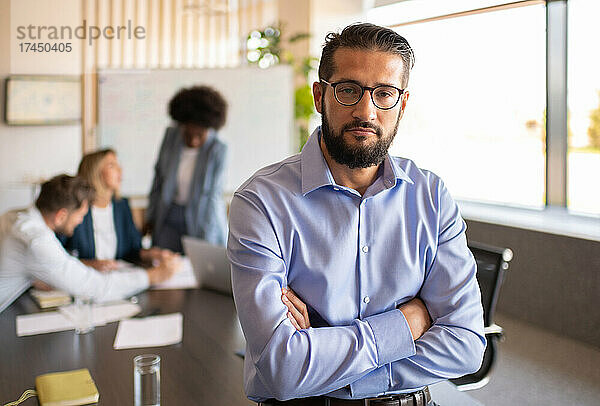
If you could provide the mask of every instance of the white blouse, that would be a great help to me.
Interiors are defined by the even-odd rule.
[[[175,198],[175,203],[183,206],[187,205],[189,197],[191,184],[193,176],[198,153],[200,148],[196,148],[184,147],[181,154],[177,176],[177,190]]]
[[[92,216],[94,234],[95,252],[96,259],[115,259],[117,251],[117,237],[114,222],[112,202],[107,207],[103,208],[92,206],[91,212]]]

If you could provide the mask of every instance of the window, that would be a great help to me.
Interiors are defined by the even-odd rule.
[[[568,79],[569,143],[567,169],[568,205],[570,211],[591,214],[600,214],[600,181],[598,177],[600,173],[600,53],[595,51],[600,33],[600,27],[597,21],[600,14],[600,2],[585,0],[568,0]]]
[[[545,71],[545,8],[542,3],[528,6],[442,19],[394,27],[414,47],[416,62],[408,86],[410,94],[406,112],[391,150],[392,154],[413,159],[419,167],[430,169],[442,177],[455,198],[538,208],[544,207],[545,165]],[[414,8],[418,1],[392,5],[398,9],[395,15],[406,15],[401,8],[408,5]],[[419,18],[439,16],[440,12],[431,15],[431,2],[427,2],[430,16],[412,10]],[[377,20],[379,11],[368,16],[375,23],[381,23]],[[454,9],[442,12],[462,11]]]

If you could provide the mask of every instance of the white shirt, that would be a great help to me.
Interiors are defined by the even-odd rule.
[[[100,260],[115,259],[117,251],[117,238],[114,221],[113,212],[113,206],[111,202],[104,208],[100,208],[92,205],[91,212],[94,234],[95,254],[95,258]]]
[[[95,301],[107,301],[127,297],[147,288],[149,284],[147,273],[143,270],[122,272],[116,271],[101,273],[85,265],[67,253],[52,231],[46,224],[41,213],[34,207],[29,209],[9,211],[0,217],[0,313],[26,290],[35,278],[73,295],[91,296]]]
[[[177,190],[175,198],[175,203],[183,206],[187,205],[190,191],[190,188],[196,163],[197,156],[200,148],[196,148],[184,147],[181,153],[177,176]]]

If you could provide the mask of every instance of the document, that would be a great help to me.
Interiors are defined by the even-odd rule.
[[[71,320],[61,313],[57,311],[47,312],[26,315],[16,316],[16,328],[18,337],[68,330],[76,328]]]
[[[131,317],[137,314],[141,311],[141,307],[137,304],[131,303],[130,301],[122,300],[123,301],[118,301],[101,304],[96,304],[92,306],[92,314],[94,326],[99,326]],[[74,304],[73,305],[63,306],[59,308],[59,311],[68,318],[72,320],[76,317],[76,308]]]
[[[75,310],[74,305],[62,306],[58,311],[46,312],[17,316],[16,321],[17,337],[69,330],[74,329],[75,325],[73,321],[75,316]],[[99,326],[133,316],[141,311],[141,307],[128,301],[121,301],[104,304],[97,304],[92,307],[93,326]]]
[[[182,257],[182,267],[179,272],[178,272],[169,279],[159,284],[152,287],[151,289],[155,290],[176,289],[184,289],[197,288],[198,284],[191,262],[188,257]]]
[[[114,343],[114,349],[120,349],[150,347],[163,346],[175,344],[181,342],[183,333],[183,317],[181,313],[173,313],[173,314],[153,316],[141,319],[134,319],[122,320],[119,324]]]
[[[166,281],[151,287],[152,290],[183,289],[190,289],[198,287],[198,282],[196,277],[190,260],[186,257],[181,257],[182,266],[179,272],[178,272]],[[143,268],[122,260],[117,260],[118,266],[117,270],[123,272],[143,269]]]

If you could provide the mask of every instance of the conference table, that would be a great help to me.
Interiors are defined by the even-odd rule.
[[[201,289],[182,290],[157,290],[144,292],[137,295],[138,302],[142,308],[142,314],[168,314],[178,312],[183,313],[183,338],[180,344],[161,347],[114,350],[113,346],[118,322],[96,327],[91,333],[76,335],[73,330],[20,337],[16,336],[15,316],[41,311],[26,293],[0,314],[0,405],[16,400],[25,389],[34,388],[36,376],[44,373],[88,368],[100,393],[99,405],[121,406],[133,404],[133,358],[137,355],[147,353],[158,354],[161,358],[161,404],[166,406],[205,405],[256,405],[247,399],[243,391],[243,359],[234,353],[244,347],[244,341],[232,297]],[[24,401],[23,406],[38,404],[36,398]]]
[[[115,350],[113,346],[118,324],[114,322],[103,326],[98,326],[90,333],[78,335],[72,330],[20,337],[16,336],[16,316],[41,312],[29,294],[24,294],[0,314],[0,405],[16,400],[24,390],[34,388],[36,376],[44,373],[88,368],[100,393],[99,405],[121,406],[133,404],[133,358],[137,355],[149,353],[161,355],[161,402],[162,406],[211,405],[257,405],[247,399],[243,391],[243,359],[235,353],[244,348],[245,342],[237,317],[233,299],[229,296],[203,289],[150,290],[136,295],[137,301],[142,309],[141,315],[169,314],[179,312],[183,314],[183,338],[180,344],[161,347]],[[481,406],[481,404],[446,381],[429,386],[435,401],[442,406]],[[36,398],[24,401],[23,406],[38,404]]]

